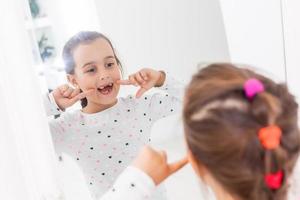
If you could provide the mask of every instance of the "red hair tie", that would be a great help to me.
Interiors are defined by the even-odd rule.
[[[282,184],[283,178],[283,171],[281,170],[275,173],[270,173],[265,175],[265,184],[271,189],[275,189],[275,190],[280,188]]]
[[[274,125],[270,125],[272,126],[265,127],[260,129],[258,135],[259,138],[261,143],[265,149],[269,149],[271,150],[276,148],[279,146],[282,133],[281,129],[278,126]]]

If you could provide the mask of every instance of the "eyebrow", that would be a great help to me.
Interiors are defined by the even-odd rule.
[[[86,63],[81,67],[83,68],[91,64],[95,64],[97,62],[93,61],[91,61]],[[112,58],[115,59],[115,56],[107,56],[103,59],[108,59]]]
[[[82,67],[83,68],[91,64],[95,64],[97,62],[92,61],[90,62],[85,63]]]
[[[115,59],[115,56],[107,56],[103,59],[107,59],[111,58]]]

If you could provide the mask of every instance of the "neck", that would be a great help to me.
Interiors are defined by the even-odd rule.
[[[209,185],[210,185],[214,192],[216,196],[216,199],[219,200],[236,200],[233,196],[226,191],[225,190],[222,186],[211,177],[209,177],[207,181]]]
[[[88,102],[87,106],[82,109],[82,112],[86,113],[91,114],[95,113],[100,112],[109,108],[113,106],[117,103],[118,100],[116,98],[115,101],[113,103],[109,104],[99,104],[91,102]]]
[[[217,200],[235,200],[231,195],[227,193],[223,190],[219,191],[216,191],[216,196]]]

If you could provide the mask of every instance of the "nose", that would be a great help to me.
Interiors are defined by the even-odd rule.
[[[110,74],[108,70],[101,68],[100,70],[99,68],[98,75],[98,80],[102,81],[106,81],[110,79]]]
[[[110,78],[107,76],[102,76],[100,79],[101,81],[108,80]]]
[[[103,81],[109,78],[109,77],[108,73],[104,70],[99,70],[98,75],[98,80]]]

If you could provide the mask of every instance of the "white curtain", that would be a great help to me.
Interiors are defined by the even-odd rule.
[[[0,0],[0,25],[1,25],[0,38],[0,131],[0,199],[19,200],[63,199],[57,184],[55,176],[56,163],[50,134],[48,128],[47,119],[45,115],[38,83],[38,79],[32,66],[31,51],[26,31],[24,25],[24,21],[23,8],[25,1],[19,0]]]

